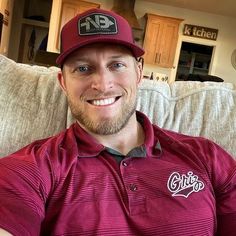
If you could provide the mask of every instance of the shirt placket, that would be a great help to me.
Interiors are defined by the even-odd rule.
[[[135,169],[135,158],[131,157],[133,158],[127,158],[122,161],[121,160],[120,170],[121,176],[126,189],[128,204],[127,208],[129,209],[129,214],[133,216],[136,215],[143,214],[147,212],[147,208],[146,199],[145,195],[143,194],[142,187],[139,181],[138,175],[138,171],[136,170]]]

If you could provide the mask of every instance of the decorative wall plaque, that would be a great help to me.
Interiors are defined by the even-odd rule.
[[[184,27],[183,31],[183,35],[194,37],[206,39],[211,40],[216,40],[217,38],[218,33],[218,29],[208,28],[206,27],[193,25],[185,24]]]

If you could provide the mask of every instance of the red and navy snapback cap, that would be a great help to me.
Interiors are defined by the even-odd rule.
[[[140,47],[136,45],[134,40],[131,27],[126,19],[115,13],[111,11],[95,8],[84,12],[76,16],[63,26],[61,33],[61,52],[56,61],[58,65],[62,65],[67,57],[73,52],[78,49],[84,46],[95,43],[103,42],[123,45],[130,49],[134,56],[134,57],[138,58],[144,54],[144,50]]]

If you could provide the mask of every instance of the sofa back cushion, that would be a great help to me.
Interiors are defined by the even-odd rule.
[[[138,105],[137,109],[147,114],[153,123],[157,124],[161,127],[186,134],[196,136],[200,136],[208,138],[214,141],[223,147],[234,156],[236,157],[236,89],[234,84],[229,83],[207,82],[185,81],[177,81],[169,85],[167,83],[148,80],[143,80],[143,81],[140,87]]]
[[[0,56],[0,158],[10,153],[15,151],[33,141],[37,139],[41,139],[55,134],[64,129],[66,125],[67,109],[67,104],[66,99],[59,87],[57,80],[57,76],[58,68],[54,67],[49,68],[38,66],[33,66],[17,63],[1,55]]]

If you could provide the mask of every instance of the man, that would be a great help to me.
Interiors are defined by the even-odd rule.
[[[68,129],[54,137],[37,141],[9,156],[0,160],[0,221],[1,235],[125,235],[200,236],[207,235],[236,236],[236,164],[233,158],[216,144],[203,138],[196,138],[165,130],[151,124],[145,115],[135,111],[137,98],[137,87],[142,78],[142,66],[139,59],[144,53],[143,49],[134,44],[130,26],[124,19],[115,13],[99,9],[92,9],[77,16],[67,23],[62,30],[61,38],[62,46],[61,53],[57,60],[62,69],[58,76],[59,82],[68,99],[71,110],[77,122]]]

